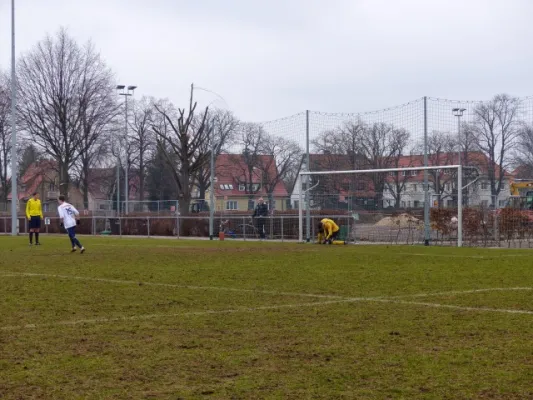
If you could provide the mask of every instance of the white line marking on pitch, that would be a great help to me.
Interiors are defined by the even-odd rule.
[[[533,253],[531,254],[518,254],[496,255],[491,256],[473,255],[441,254],[419,253],[400,252],[396,252],[395,254],[402,255],[416,256],[433,257],[457,258],[461,258],[484,259],[504,258],[521,257],[533,257]]]
[[[522,314],[533,315],[533,311],[513,309],[498,309],[483,307],[477,307],[461,306],[444,304],[434,303],[418,302],[408,301],[389,299],[373,299],[368,301],[388,303],[410,305],[429,307],[436,308],[445,308],[464,311],[485,312],[507,313],[512,314]]]
[[[195,290],[210,290],[225,291],[247,293],[257,293],[283,296],[306,297],[315,298],[336,299],[345,300],[350,297],[345,296],[318,294],[282,292],[267,290],[261,290],[251,289],[208,286],[182,285],[152,282],[125,280],[87,277],[79,276],[35,273],[16,273],[11,272],[0,276],[11,277],[42,277],[62,279],[81,280],[99,282],[120,284],[153,286],[184,289]]]
[[[487,288],[467,290],[457,290],[442,292],[424,293],[405,295],[393,296],[385,297],[388,299],[396,299],[416,297],[444,296],[453,295],[457,295],[477,293],[496,291],[529,291],[533,290],[533,287],[511,287],[507,288]]]
[[[322,301],[306,303],[287,304],[220,310],[193,311],[191,312],[166,314],[152,314],[131,316],[109,317],[76,320],[70,321],[60,321],[52,323],[36,324],[29,324],[14,326],[8,326],[0,327],[0,331],[8,331],[43,328],[57,326],[73,326],[85,324],[99,324],[112,322],[125,321],[147,320],[151,319],[196,316],[239,313],[282,309],[287,308],[299,308],[337,304],[345,303],[364,302],[374,302],[409,305],[437,308],[443,308],[455,310],[478,312],[488,312],[533,315],[533,311],[506,309],[498,309],[479,307],[460,306],[434,303],[416,302],[398,300],[382,298],[347,298],[349,299]]]
[[[88,319],[39,324],[28,324],[16,326],[8,326],[0,327],[1,331],[28,329],[34,329],[40,327],[63,326],[72,326],[91,323],[95,324],[122,321],[142,320],[183,316],[222,314],[291,308],[312,307],[312,306],[359,302],[376,302],[419,306],[477,312],[488,312],[533,315],[533,311],[506,309],[498,309],[482,307],[473,307],[401,300],[401,298],[464,294],[494,291],[533,290],[531,287],[493,288],[476,289],[470,290],[415,294],[390,297],[348,297],[328,295],[320,295],[301,293],[293,293],[247,289],[215,287],[187,286],[161,283],[145,282],[73,276],[31,273],[16,273],[10,272],[0,275],[2,277],[47,277],[63,279],[85,280],[101,282],[128,284],[139,284],[199,290],[217,290],[241,292],[251,292],[287,296],[297,296],[321,298],[329,298],[333,300],[305,303],[288,304],[221,310],[211,310],[169,314],[155,314]]]
[[[225,314],[229,314],[243,312],[250,312],[291,308],[298,308],[318,306],[361,301],[370,301],[372,298],[350,298],[348,299],[321,301],[306,303],[286,304],[266,306],[239,308],[234,309],[216,310],[194,311],[190,312],[166,314],[152,314],[132,316],[108,317],[67,321],[60,321],[51,323],[35,324],[29,324],[14,326],[8,326],[0,327],[0,331],[6,331],[42,328],[56,326],[72,326],[84,324],[95,324],[122,321],[149,320],[147,319],[195,316]]]

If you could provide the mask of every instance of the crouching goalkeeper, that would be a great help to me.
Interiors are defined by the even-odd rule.
[[[332,244],[337,238],[339,234],[340,230],[339,226],[332,220],[328,218],[324,218],[319,222],[318,229],[318,243],[325,244]]]

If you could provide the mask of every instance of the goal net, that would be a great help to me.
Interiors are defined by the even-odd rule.
[[[299,222],[299,242],[314,242],[317,236],[318,224],[324,218],[331,218],[340,226],[339,238],[349,243],[433,244],[462,245],[464,195],[468,192],[468,187],[463,186],[463,168],[459,165],[433,166],[411,166],[399,168],[391,168],[355,170],[330,170],[319,168],[312,164],[315,170],[300,172],[293,193],[293,201],[297,203]]]

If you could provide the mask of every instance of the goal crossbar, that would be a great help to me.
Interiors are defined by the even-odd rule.
[[[462,172],[464,167],[461,165],[444,165],[440,166],[423,166],[415,167],[393,168],[354,170],[324,171],[299,171],[299,200],[298,204],[299,226],[299,241],[303,242],[303,181],[302,176],[325,175],[339,175],[358,174],[381,173],[409,171],[425,171],[447,169],[457,169],[457,188],[463,188],[462,181]],[[458,222],[457,227],[458,231],[457,236],[457,246],[462,248],[462,224],[462,195],[463,189],[457,191],[457,203],[458,209],[457,216]],[[425,179],[424,189],[425,193],[425,210],[429,210],[428,198],[429,198],[429,187],[427,180]],[[309,222],[309,202],[308,200],[306,205],[308,224]],[[306,199],[308,199],[308,193],[306,190]],[[430,218],[426,214],[425,219]]]

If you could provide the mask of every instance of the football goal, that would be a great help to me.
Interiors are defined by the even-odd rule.
[[[463,243],[463,175],[464,166],[456,165],[444,166],[411,166],[399,168],[368,169],[360,170],[334,170],[300,171],[293,195],[298,204],[299,242],[312,242],[316,236],[318,222],[323,218],[330,218],[337,221],[341,229],[342,240],[349,242],[416,244],[444,243],[461,247]]]

